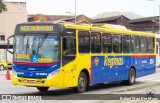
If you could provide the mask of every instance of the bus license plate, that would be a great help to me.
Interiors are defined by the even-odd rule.
[[[28,83],[35,83],[37,81],[33,80],[27,80]]]

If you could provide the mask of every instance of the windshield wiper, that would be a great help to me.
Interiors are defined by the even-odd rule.
[[[27,56],[27,51],[29,47],[28,42],[28,36],[27,38],[26,49],[26,54]]]
[[[49,34],[45,34],[44,36],[39,43],[37,49],[37,56],[39,51],[39,50],[42,46],[48,35]]]
[[[14,47],[13,52],[14,54],[16,52],[16,48],[17,44],[16,46],[17,40],[15,37],[14,41],[15,39],[14,44],[14,45],[13,49]]]

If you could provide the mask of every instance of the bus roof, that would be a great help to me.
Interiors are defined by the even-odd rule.
[[[34,32],[39,29],[34,30],[36,29],[30,29],[28,30],[24,28],[24,30],[22,27],[22,29],[19,27],[27,26],[54,26],[54,29],[53,30],[49,29],[45,30],[44,28],[43,30],[41,29],[38,31],[45,32],[52,32],[50,33],[57,32],[61,32],[65,29],[64,28],[72,29],[85,30],[90,31],[101,32],[108,33],[121,34],[134,35],[147,36],[145,35],[150,36],[155,36],[155,34],[151,33],[141,32],[137,31],[133,31],[128,29],[124,26],[119,25],[107,24],[76,24],[69,22],[61,21],[58,21],[54,22],[30,22],[18,24],[15,31],[18,32]],[[37,28],[41,28],[39,27],[37,27]],[[36,28],[34,27],[32,27],[34,28]],[[160,39],[160,36],[159,37]]]
[[[149,36],[153,36],[152,37],[156,35],[154,33],[150,33],[137,31],[133,31],[128,29],[124,26],[119,25],[105,24],[80,24],[68,23],[64,22],[62,23],[65,27],[66,28],[74,29],[85,30],[93,31],[98,32],[96,31],[101,32],[111,33],[118,34],[123,34],[134,35],[147,36],[145,35]]]

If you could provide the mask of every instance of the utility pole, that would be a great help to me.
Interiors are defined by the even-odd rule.
[[[159,23],[158,21],[159,25],[159,32],[158,32],[160,35],[160,4],[158,5],[159,9]]]
[[[75,25],[76,23],[76,0],[75,1]]]
[[[76,18],[77,14],[76,16],[76,7],[77,9],[76,4],[76,0],[75,1],[75,9],[74,7],[75,12],[74,13],[70,12],[66,12],[66,13],[71,14],[74,16],[74,22],[76,25],[76,20],[77,22]]]

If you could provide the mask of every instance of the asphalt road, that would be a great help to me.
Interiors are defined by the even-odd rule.
[[[157,70],[155,74],[150,75],[140,78],[139,77],[136,81],[136,84],[132,86],[126,86],[119,83],[115,83],[95,85],[90,87],[89,90],[81,95],[78,95],[73,92],[72,89],[67,89],[69,88],[64,89],[54,88],[50,88],[48,92],[40,92],[34,87],[28,87],[18,86],[12,85],[12,81],[10,80],[6,80],[5,75],[6,71],[0,71],[0,94],[18,94],[31,95],[46,96],[44,97],[48,99],[51,101],[44,101],[41,103],[46,103],[44,102],[50,103],[57,102],[70,103],[74,102],[78,103],[80,101],[75,101],[75,99],[79,100],[84,99],[80,96],[88,96],[87,99],[91,100],[88,102],[96,102],[94,103],[101,102],[114,103],[117,101],[108,101],[104,100],[104,95],[101,94],[112,94],[114,95],[109,95],[112,100],[112,96],[116,96],[114,94],[146,94],[146,91],[151,88],[154,92],[156,94],[160,94],[160,68],[157,68]],[[136,101],[136,103],[145,102],[143,101],[139,101],[139,102]],[[123,103],[128,103],[125,101],[120,101]],[[95,99],[97,100],[95,101],[91,99]],[[83,101],[84,103],[89,101]],[[100,98],[99,99],[98,101],[96,98]],[[149,102],[149,103],[153,102],[151,101]],[[156,103],[160,103],[160,102],[156,102]],[[18,103],[15,101],[14,101],[14,102]],[[102,98],[103,100],[100,99]],[[145,101],[146,102],[147,102],[149,101]],[[37,102],[40,103],[42,102]],[[7,101],[6,103],[8,103]],[[27,101],[26,103],[28,103]],[[131,101],[130,103],[132,103]],[[135,103],[134,101],[133,103]],[[4,101],[2,102],[3,103]],[[0,102],[1,103],[1,101]]]

